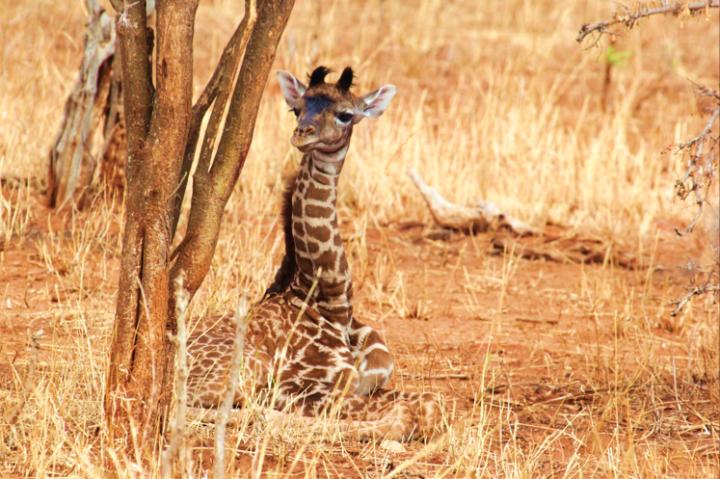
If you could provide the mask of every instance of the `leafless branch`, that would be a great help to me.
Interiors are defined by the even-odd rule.
[[[687,304],[693,297],[713,292],[720,292],[720,285],[716,284],[709,283],[705,284],[706,285],[691,288],[684,296],[677,300],[671,304],[675,304],[675,307],[671,313],[671,316],[675,317]]]
[[[712,114],[702,131],[695,137],[687,142],[679,145],[678,150],[689,148],[697,144],[702,144],[705,139],[709,134],[711,130],[714,123],[717,119],[720,114],[720,107],[716,108]],[[694,154],[695,158],[699,157],[703,153],[701,152]]]
[[[705,198],[703,194],[703,183],[707,187],[711,183],[717,168],[713,163],[713,153],[719,139],[711,137],[712,128],[720,115],[720,100],[718,105],[711,115],[702,131],[694,138],[678,146],[677,152],[685,150],[690,152],[690,161],[684,177],[676,183],[677,195],[684,199],[692,192],[694,193],[697,210],[692,220],[684,230],[675,229],[676,234],[680,236],[691,233],[702,215]],[[704,147],[707,141],[713,142],[706,151]],[[710,91],[707,95],[715,97],[716,92]],[[689,179],[691,183],[688,188],[687,184]],[[702,178],[703,175],[706,179],[704,182]]]
[[[685,11],[691,14],[697,14],[705,11],[710,8],[720,8],[720,0],[704,0],[692,2],[678,1],[669,3],[665,0],[662,5],[653,7],[644,6],[634,11],[627,10],[622,14],[617,14],[611,19],[582,25],[576,39],[578,43],[582,42],[588,35],[594,32],[598,32],[600,36],[603,34],[609,33],[608,28],[615,25],[622,24],[631,29],[640,19],[656,15],[671,14],[678,15]]]
[[[238,67],[257,17],[257,11],[255,5],[255,0],[246,0],[244,17],[223,50],[218,65],[192,109],[192,118],[182,165],[182,178],[177,191],[172,211],[173,229],[174,235],[180,215],[180,208],[186,191],[191,168],[200,136],[202,122],[208,109],[213,105],[213,110],[209,124],[205,132],[200,163],[208,163],[217,134],[218,127],[226,108]],[[208,170],[207,166],[201,174]]]

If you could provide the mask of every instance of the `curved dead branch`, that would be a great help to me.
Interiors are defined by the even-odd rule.
[[[415,169],[411,168],[407,173],[420,192],[429,208],[430,212],[437,224],[446,228],[472,233],[478,233],[498,230],[503,228],[516,235],[520,236],[538,234],[533,228],[519,220],[515,219],[504,213],[495,205],[489,202],[479,202],[474,206],[463,206],[452,203],[445,199],[437,190],[426,183]]]
[[[471,234],[488,233],[492,235],[491,242],[494,252],[498,254],[510,252],[526,259],[539,259],[565,263],[593,263],[600,264],[611,263],[627,269],[636,269],[640,263],[619,244],[588,234],[579,234],[561,226],[548,224],[542,229],[534,228],[504,213],[491,202],[479,202],[474,206],[458,205],[447,200],[434,188],[426,184],[417,171],[411,169],[408,174],[422,195],[435,222],[442,227]]]
[[[684,295],[679,299],[673,302],[675,306],[672,312],[670,313],[672,317],[677,316],[682,310],[695,296],[699,296],[710,293],[716,293],[720,292],[720,285],[709,283],[702,286],[697,286],[692,288]]]
[[[608,28],[615,25],[622,24],[629,29],[633,28],[640,19],[656,15],[660,15],[669,14],[678,15],[686,11],[691,15],[701,13],[710,8],[720,8],[720,0],[702,0],[704,1],[686,2],[680,1],[671,3],[663,2],[664,4],[660,6],[652,7],[645,6],[633,11],[629,10],[622,14],[617,14],[611,19],[582,25],[578,33],[576,40],[580,44],[590,33],[596,32],[600,35],[609,33]]]
[[[712,154],[716,148],[720,138],[712,136],[712,129],[715,123],[720,116],[720,100],[718,106],[711,115],[702,131],[694,138],[678,146],[678,151],[687,150],[690,154],[690,161],[684,177],[676,182],[676,191],[679,197],[684,200],[690,192],[694,193],[697,210],[688,226],[682,230],[674,229],[677,235],[681,236],[691,233],[695,228],[703,213],[706,196],[703,191],[711,187],[718,165],[713,163],[718,159]],[[711,144],[708,148],[704,148],[707,143]],[[716,92],[710,92],[714,97]],[[691,186],[686,186],[689,180]]]

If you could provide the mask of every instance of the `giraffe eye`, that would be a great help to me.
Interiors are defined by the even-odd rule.
[[[297,118],[300,114],[300,109],[298,108],[291,108],[290,112],[291,110]]]
[[[353,118],[353,114],[348,112],[341,112],[336,114],[336,118],[340,123],[345,124],[349,123]]]

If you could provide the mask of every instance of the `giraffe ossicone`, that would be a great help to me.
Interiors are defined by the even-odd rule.
[[[354,125],[366,117],[380,117],[396,93],[394,85],[384,85],[364,96],[356,96],[351,90],[354,75],[352,69],[345,67],[336,83],[327,83],[328,68],[318,67],[310,75],[307,85],[288,72],[278,72],[277,77],[285,100],[298,119],[291,143],[304,154],[298,171],[289,181],[283,199],[282,211],[286,251],[273,283],[248,315],[243,354],[243,363],[256,391],[275,387],[273,408],[288,408],[311,417],[335,407],[361,437],[374,436],[399,439],[430,435],[438,428],[441,415],[440,397],[433,394],[394,391],[383,389],[394,371],[393,357],[378,332],[355,317],[352,305],[352,279],[339,228],[336,207],[338,182],[349,146]],[[189,354],[192,358],[188,384],[192,406],[215,408],[223,401],[235,336],[235,319],[228,317],[204,319],[190,339]],[[236,392],[235,403],[241,407],[247,387]]]

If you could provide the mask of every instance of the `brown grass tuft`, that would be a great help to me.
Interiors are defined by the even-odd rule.
[[[355,280],[358,315],[383,331],[399,363],[394,385],[415,390],[441,390],[449,399],[446,433],[431,443],[410,443],[405,450],[387,444],[340,441],[330,418],[309,429],[289,424],[275,428],[251,407],[253,420],[230,427],[225,441],[227,473],[237,475],[396,477],[564,476],[709,477],[718,470],[720,435],[717,302],[707,295],[672,319],[670,302],[681,294],[691,275],[687,261],[702,262],[706,243],[675,239],[673,229],[692,217],[692,205],[675,200],[671,186],[685,166],[681,157],[668,153],[668,146],[693,136],[703,124],[689,81],[718,85],[718,12],[694,19],[653,18],[619,37],[614,48],[631,53],[628,61],[614,67],[607,104],[603,109],[604,46],[583,49],[574,42],[579,25],[609,16],[613,2],[491,1],[297,2],[275,64],[300,76],[322,63],[338,72],[348,64],[356,70],[359,91],[392,81],[400,91],[383,118],[358,125],[341,183],[340,215]],[[64,98],[78,70],[84,19],[81,2],[0,2],[0,305],[0,476],[102,477],[103,451],[99,439],[107,348],[113,315],[123,207],[101,197],[88,211],[59,214],[45,210],[40,201],[48,150],[59,124]],[[299,161],[288,140],[294,123],[274,83],[267,85],[250,155],[230,204],[212,269],[188,316],[233,311],[240,297],[258,298],[269,283],[282,248],[277,219],[283,174]],[[494,256],[485,236],[432,239],[429,213],[404,173],[412,166],[454,202],[490,201],[528,224],[561,223],[609,238],[620,238],[653,263],[641,271],[524,260],[511,250]],[[196,38],[196,94],[201,89],[242,11],[238,1],[201,1]],[[186,430],[195,476],[212,470],[213,427],[195,421]],[[123,476],[146,477],[160,472],[141,470],[132,457],[113,458]]]

